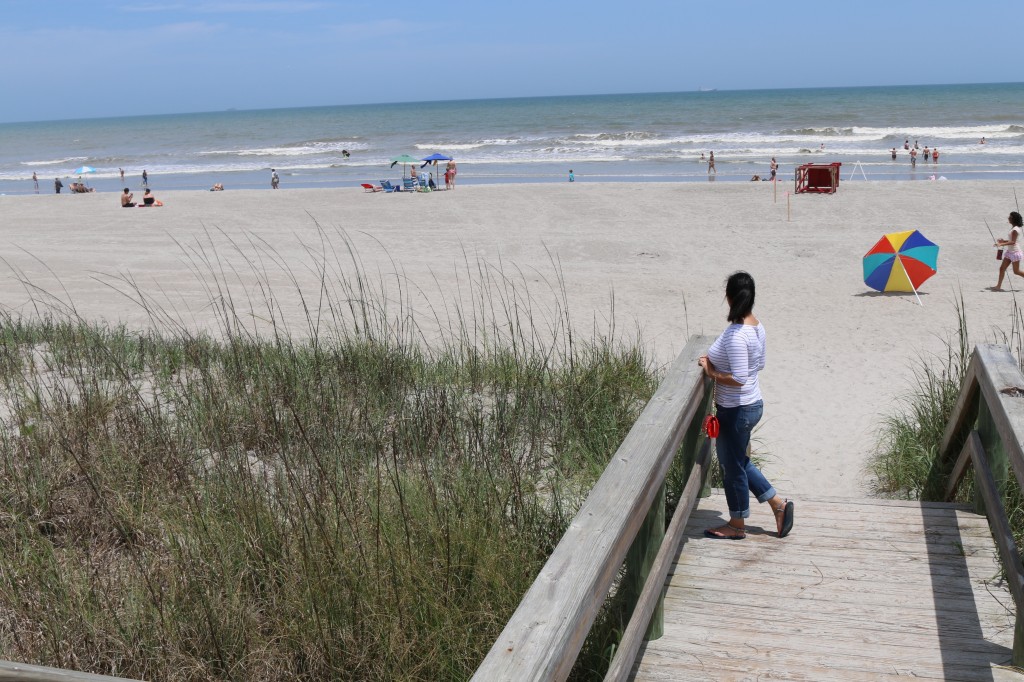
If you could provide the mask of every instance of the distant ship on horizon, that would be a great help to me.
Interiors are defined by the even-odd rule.
[[[699,86],[697,90],[699,92],[717,92],[717,88],[708,88],[703,86]]]

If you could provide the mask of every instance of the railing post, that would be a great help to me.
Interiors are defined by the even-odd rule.
[[[667,485],[663,482],[655,499],[628,552],[626,560],[626,573],[623,583],[625,608],[628,614],[632,614],[638,601],[665,536],[666,524],[665,502]],[[662,637],[664,626],[664,609],[662,596],[652,615],[645,639],[653,640]]]
[[[678,457],[681,462],[684,475],[683,480],[688,477],[696,461],[697,455],[704,440],[703,427],[703,419],[711,410],[712,391],[706,390],[700,407],[694,419],[690,424],[685,426],[685,433],[681,443]],[[709,497],[711,493],[709,478],[705,473],[701,488],[700,497]],[[710,380],[704,379],[706,386],[710,386]]]
[[[1009,474],[1009,464],[1007,454],[988,406],[983,396],[979,401],[977,423],[977,428],[984,450],[984,454],[996,484],[998,493],[1002,496],[1005,492]],[[985,514],[984,502],[980,494],[975,490],[974,503],[976,513]]]
[[[987,462],[996,486],[996,491],[1001,499],[1005,493],[1009,475],[1009,461],[1007,453],[986,400],[981,396],[978,407],[977,430],[984,449],[983,455]],[[1017,604],[1012,655],[1012,663],[1016,666],[1024,666],[1024,610]],[[986,514],[983,499],[976,486],[974,503],[975,511],[980,514]]]
[[[1024,667],[1024,613],[1018,608],[1016,616],[1012,654],[1012,665],[1016,667]]]

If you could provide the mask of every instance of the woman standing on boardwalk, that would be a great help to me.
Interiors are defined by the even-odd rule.
[[[1012,262],[1014,275],[1024,277],[1024,273],[1020,268],[1020,263],[1024,255],[1019,242],[1021,238],[1024,222],[1020,213],[1014,211],[1009,214],[1008,221],[1011,225],[1011,229],[1007,239],[998,239],[995,245],[1003,249],[1003,254],[999,270],[997,284],[990,290],[1001,291],[1005,274]]]
[[[779,538],[786,537],[792,528],[794,519],[794,502],[782,498],[750,459],[747,450],[752,430],[763,414],[763,405],[757,373],[765,367],[766,347],[765,329],[753,313],[755,294],[754,280],[747,272],[733,273],[727,280],[725,296],[729,309],[727,320],[731,323],[712,345],[707,354],[699,358],[698,362],[706,374],[715,381],[715,399],[720,428],[716,444],[717,455],[724,481],[723,485],[731,519],[726,525],[705,530],[705,537],[737,540],[745,538],[745,520],[750,514],[749,495],[752,491],[759,502],[768,502],[774,512]]]

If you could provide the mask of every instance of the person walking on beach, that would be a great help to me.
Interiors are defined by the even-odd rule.
[[[124,183],[124,172],[123,168],[119,168],[120,179],[122,184]]]
[[[911,164],[912,168],[916,167],[917,158],[918,152],[916,147],[910,150],[910,154]]]
[[[271,185],[274,190],[278,189],[280,180],[279,181],[279,176],[275,169],[272,168]]]
[[[770,178],[773,182],[776,178],[778,165],[774,156],[772,156],[770,164]]]
[[[1020,212],[1013,211],[1009,215],[1008,219],[1011,229],[1007,239],[997,239],[995,246],[1003,248],[1003,255],[999,270],[997,284],[989,290],[996,291],[1002,291],[1002,285],[1006,271],[1012,262],[1014,274],[1024,278],[1024,273],[1020,268],[1020,261],[1024,258],[1024,254],[1019,243],[1024,225]]]
[[[745,538],[745,519],[750,515],[750,492],[762,503],[768,502],[775,516],[778,538],[784,538],[791,532],[794,520],[794,502],[781,497],[748,456],[747,450],[752,430],[762,417],[763,403],[757,374],[765,367],[766,349],[766,331],[753,312],[755,287],[753,278],[746,272],[740,271],[731,275],[726,282],[725,296],[729,311],[726,319],[731,323],[698,361],[705,374],[715,382],[714,397],[720,430],[716,443],[716,451],[723,477],[723,483],[730,519],[725,525],[704,530],[704,535],[709,538],[739,540]]]
[[[929,148],[926,144],[923,151],[923,159],[927,162],[930,158],[930,152]]]
[[[36,172],[32,172],[32,178],[34,185],[34,193],[38,194],[39,193],[39,189],[38,178]]]
[[[937,148],[933,148],[932,153],[932,159],[933,163],[937,163],[939,158],[939,151]]]
[[[575,181],[574,180],[574,173],[572,169],[570,169],[569,172],[568,179],[570,183]]]
[[[709,175],[713,173],[717,175],[717,172],[715,166],[715,159],[713,149],[708,157],[708,171],[707,171]]]
[[[450,189],[454,189],[456,184],[457,168],[456,163],[453,159],[448,161],[446,168],[449,176],[447,181]]]
[[[60,194],[62,189],[63,185],[60,179],[59,178],[55,178],[54,184],[55,186],[55,190],[56,194]]]
[[[148,187],[148,174],[146,170],[144,169],[142,173],[142,183],[144,187]]]

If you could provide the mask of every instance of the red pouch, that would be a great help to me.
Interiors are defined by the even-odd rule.
[[[703,425],[703,429],[708,438],[717,438],[720,430],[720,426],[719,421],[714,414],[709,414],[704,418]]]
[[[716,408],[715,395],[715,390],[716,384],[712,380],[711,414],[706,415],[703,421],[702,427],[707,437],[714,439],[719,435],[720,427],[719,421],[715,413]]]

